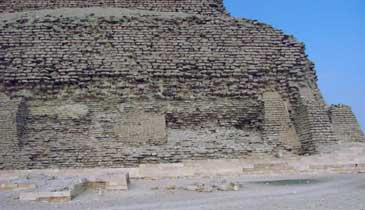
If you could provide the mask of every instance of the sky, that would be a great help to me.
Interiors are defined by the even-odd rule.
[[[365,0],[258,0],[224,0],[226,8],[231,15],[237,17],[241,17],[258,20],[272,25],[288,34],[293,35],[300,41],[306,43],[306,52],[311,60],[315,63],[321,91],[325,99],[328,104],[346,104],[351,106],[362,126],[365,131]]]

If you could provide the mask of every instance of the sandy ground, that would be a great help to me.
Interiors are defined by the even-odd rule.
[[[46,210],[55,209],[90,210],[242,210],[315,210],[365,210],[365,174],[352,174],[350,175],[338,175],[270,177],[249,177],[245,176],[237,177],[195,178],[154,180],[132,180],[129,191],[123,192],[97,191],[89,190],[79,196],[72,201],[67,203],[46,203],[19,201],[17,198],[17,193],[8,193],[0,192],[0,210]],[[214,183],[218,184],[234,182],[242,187],[237,191],[225,191],[205,192],[187,191],[184,187],[196,184],[204,184],[208,185]]]

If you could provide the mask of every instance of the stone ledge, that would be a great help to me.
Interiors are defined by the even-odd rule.
[[[94,189],[114,190],[128,190],[129,180],[129,174],[127,173],[125,174],[109,174],[99,177],[93,176],[95,177],[88,177],[87,180],[86,184],[87,188]]]
[[[56,191],[51,191],[31,192],[22,192],[18,195],[20,200],[29,201],[35,201],[56,202],[62,202],[71,201],[72,199],[80,194],[86,190],[85,184],[85,180],[82,180],[82,181],[69,187],[70,188],[65,190],[61,189],[56,189]]]
[[[120,173],[116,174],[106,174],[102,176],[90,176],[86,178],[79,179],[78,177],[75,177],[60,179],[59,180],[55,179],[51,182],[47,182],[37,189],[35,184],[29,185],[34,187],[25,189],[35,189],[32,191],[20,192],[19,197],[20,200],[29,201],[56,202],[65,202],[70,201],[74,198],[88,189],[118,190],[128,190],[129,178],[128,173]],[[17,186],[26,186],[21,184],[10,184],[6,186],[9,188]],[[62,183],[53,184],[52,182],[60,182]]]
[[[6,192],[20,190],[25,190],[37,188],[36,187],[34,184],[21,184],[7,183],[3,183],[1,184],[0,185],[0,192]]]

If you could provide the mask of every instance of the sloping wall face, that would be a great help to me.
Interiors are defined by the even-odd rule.
[[[288,108],[287,102],[276,92],[268,91],[263,94],[264,108],[263,138],[270,142],[276,143],[276,146],[281,146],[285,148],[285,150],[291,151],[295,153],[301,153],[301,144],[299,140],[293,123],[290,118],[290,114]]]
[[[332,105],[329,110],[331,122],[332,122],[333,129],[336,137],[339,141],[348,142],[365,142],[365,139],[364,134],[356,118],[351,109],[351,107],[344,105]]]
[[[0,2],[0,13],[7,12],[7,13],[46,9],[67,8],[77,8],[100,7],[110,7],[134,9],[158,11],[159,12],[181,12],[193,14],[217,16],[218,15],[226,15],[226,14],[222,0],[62,0],[58,1],[52,0],[5,0]]]
[[[179,15],[163,16],[158,13],[106,16],[107,12],[90,12],[86,9],[79,13],[69,8],[70,13],[78,15],[66,16],[63,11],[55,10],[48,13],[37,13],[37,19],[3,16],[9,20],[0,25],[0,43],[3,50],[0,54],[0,79],[3,91],[11,96],[19,97],[25,90],[29,112],[24,136],[25,140],[21,142],[19,155],[26,158],[25,163],[14,162],[14,168],[43,168],[54,166],[63,167],[134,166],[140,163],[163,162],[178,162],[184,159],[239,158],[255,153],[272,155],[279,149],[294,149],[289,131],[295,137],[289,112],[299,95],[299,88],[308,81],[315,83],[316,77],[311,63],[306,57],[303,44],[269,26],[254,21],[202,16]],[[275,92],[275,101],[286,100],[287,106],[281,103],[277,106],[266,103],[266,111],[263,94],[269,85]],[[285,114],[281,124],[270,128],[270,116],[277,116],[277,111]]]
[[[239,158],[254,154],[276,155],[283,150],[299,153],[315,153],[320,145],[335,142],[328,111],[316,85],[316,76],[313,66],[305,54],[303,44],[268,25],[255,21],[225,17],[200,16],[189,14],[107,8],[60,9],[36,11],[19,14],[0,14],[0,92],[6,94],[9,98],[0,103],[0,115],[8,124],[0,125],[0,139],[0,169],[64,167],[127,167],[145,163],[173,163],[185,160],[229,158]],[[152,1],[151,6],[164,2],[168,4],[173,1]],[[32,3],[18,5],[37,9]],[[168,8],[158,5],[159,11]],[[51,1],[59,4],[69,1]],[[188,1],[195,4],[199,1]],[[196,10],[200,7],[192,5]]]
[[[301,152],[304,154],[313,154],[319,152],[321,148],[321,146],[325,147],[327,145],[336,143],[338,140],[334,136],[334,132],[330,120],[327,107],[322,97],[319,92],[312,89],[307,88],[303,87],[300,92],[300,97],[294,106],[295,106],[295,111],[293,115],[293,119],[299,139],[301,142],[302,147]]]
[[[260,98],[268,83],[272,85],[282,97],[293,101],[297,98],[299,85],[308,80],[315,81],[315,74],[310,63],[306,57],[303,44],[296,41],[269,26],[253,21],[219,18],[186,16],[188,17],[141,15],[105,17],[98,14],[76,17],[62,17],[37,14],[37,19],[20,18],[16,22],[12,19],[0,26],[0,42],[4,54],[0,54],[0,79],[9,93],[28,88],[35,93],[35,97],[52,98],[69,91],[82,91],[99,96],[103,95],[108,96],[113,95],[126,98],[148,97],[175,100],[215,98],[228,98],[255,99]]]
[[[304,81],[311,70],[303,52],[303,46],[268,26],[251,21],[205,17],[181,16],[162,17],[157,14],[107,17],[97,14],[78,17],[63,17],[38,14],[39,20],[21,18],[16,22],[8,21],[1,26],[0,41],[3,50],[1,55],[0,76],[3,91],[15,98],[25,94],[29,111],[25,132],[25,139],[20,146],[21,151],[18,155],[26,158],[25,162],[13,162],[13,168],[45,168],[53,166],[62,167],[112,167],[135,166],[140,163],[163,162],[178,162],[185,159],[238,158],[255,153],[272,155],[274,147],[280,147],[281,142],[262,139],[263,105],[261,94],[267,83],[275,83],[275,87],[286,99],[295,100],[295,92],[290,89]],[[283,78],[292,78],[290,83]]]

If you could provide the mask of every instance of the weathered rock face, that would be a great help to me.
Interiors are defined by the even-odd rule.
[[[57,4],[46,1],[41,5],[31,1],[27,4],[13,4],[6,12],[27,11],[23,13],[1,13],[0,32],[0,115],[7,123],[0,124],[0,144],[1,168],[90,167],[110,167],[133,166],[141,163],[162,162],[178,162],[185,159],[238,158],[256,153],[274,155],[283,150],[299,153],[316,153],[320,145],[334,143],[338,140],[332,128],[344,124],[348,118],[332,117],[317,87],[313,65],[306,57],[303,44],[271,27],[256,21],[227,17],[221,1],[152,1],[149,8],[141,1],[120,1],[117,5],[105,3],[104,7],[126,7],[130,9],[110,8],[85,8],[42,10],[34,12],[27,10],[62,7],[66,4],[75,7],[99,6],[88,2],[84,4],[74,1],[61,1]],[[362,131],[356,127],[356,135],[349,134],[349,141],[356,141]],[[213,10],[221,13],[208,13],[196,11]],[[354,117],[349,127],[358,125]],[[185,13],[165,13],[177,11]]]

